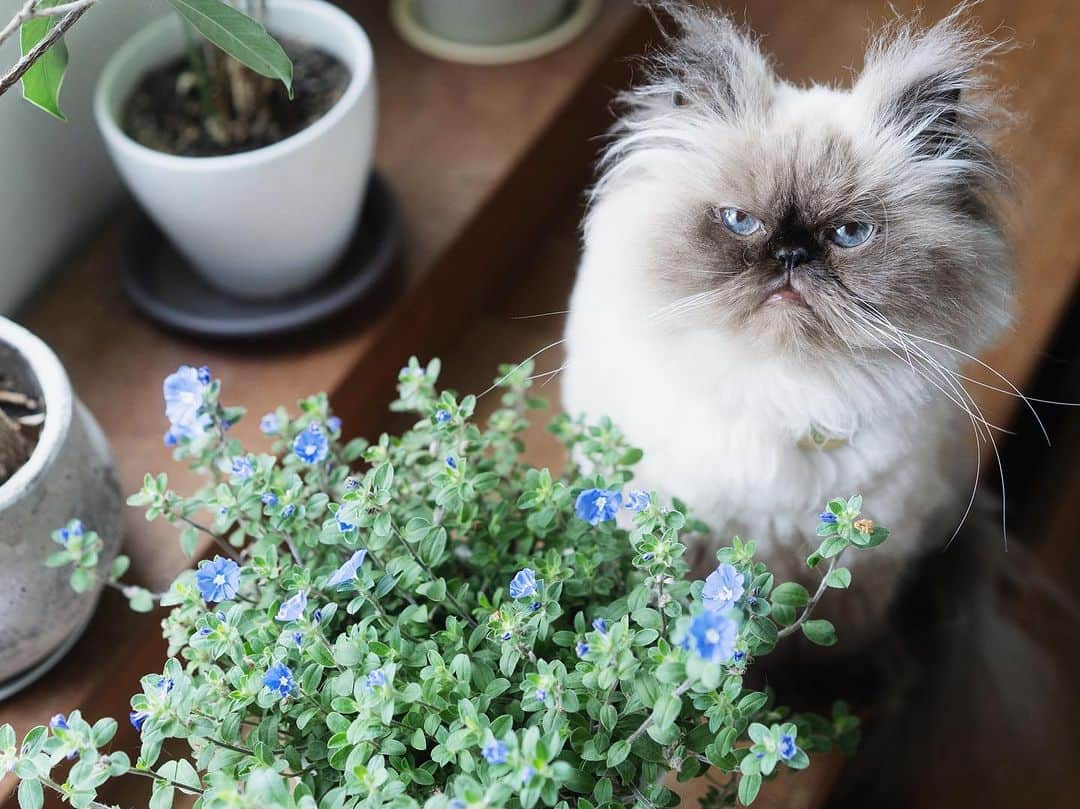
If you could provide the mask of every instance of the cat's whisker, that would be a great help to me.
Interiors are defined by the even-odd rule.
[[[1004,382],[1009,386],[1009,390],[1004,390],[973,379],[958,373],[962,378],[980,386],[1013,396],[1023,401],[1034,417],[1049,447],[1052,441],[1044,424],[1033,405],[1033,400],[1022,393],[1014,383],[987,363],[972,355],[954,347],[938,341],[908,332],[903,332],[908,338],[932,344],[954,353],[976,363]],[[1068,406],[1080,406],[1078,403],[1045,402],[1053,404],[1060,404]]]
[[[477,399],[480,399],[503,384],[514,372],[520,369],[527,363],[547,351],[564,343],[567,338],[562,338],[547,345],[537,351],[517,364],[514,368],[495,382],[481,393],[477,395]]]
[[[569,309],[559,310],[548,312],[528,315],[512,316],[509,318],[512,320],[524,320],[555,316],[564,315],[569,314]]]
[[[975,472],[972,483],[971,490],[965,509],[953,533],[943,548],[947,549],[959,534],[970,514],[977,496],[979,479],[981,475],[982,463],[982,432],[979,427],[977,418],[966,405],[956,402],[968,418],[971,423],[975,440]],[[884,342],[883,338],[893,342],[897,342],[897,337],[879,331],[878,342],[895,356],[902,359],[899,355]],[[944,393],[942,389],[922,373],[915,369],[910,352],[906,353],[913,372]],[[868,326],[869,322],[862,316],[858,319]],[[945,394],[950,400],[955,402],[950,395]]]
[[[898,337],[908,343],[917,354],[944,379],[952,377],[951,387],[955,390],[962,390],[966,396],[966,399],[979,415],[983,423],[1002,432],[1008,432],[989,424],[972,395],[964,389],[962,384],[955,381],[957,373],[945,367],[943,363],[933,358],[926,352],[911,343],[909,337],[915,337],[894,326],[885,316],[868,304],[883,324],[888,326]],[[1006,507],[1007,487],[1003,463],[998,445],[989,430],[988,435],[998,469],[1001,485],[1002,509],[1002,537],[1007,551],[1008,541]],[[958,534],[963,524],[962,521],[946,545],[946,549]],[[937,342],[927,339],[927,342]]]

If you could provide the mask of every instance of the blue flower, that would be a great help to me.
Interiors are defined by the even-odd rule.
[[[243,482],[249,480],[254,473],[254,467],[250,458],[245,456],[232,459],[231,472],[234,482]]]
[[[328,430],[332,433],[339,433],[342,426],[342,420],[336,416],[332,416],[327,419],[326,424]]]
[[[302,432],[295,439],[293,449],[296,456],[305,463],[310,464],[320,463],[325,460],[328,455],[329,449],[328,441],[321,425],[314,421]]]
[[[489,765],[500,765],[506,763],[509,751],[506,745],[502,742],[498,740],[490,740],[483,745],[481,751],[484,758]]]
[[[353,477],[347,477],[344,482],[344,488],[348,491],[354,491],[360,488],[360,482],[357,478]]]
[[[538,611],[541,607],[541,603],[537,601],[533,601],[529,606],[529,610],[532,612]]]
[[[655,554],[652,552],[647,552],[642,555],[642,560],[646,562],[650,562],[655,558]]]
[[[731,660],[734,653],[737,636],[737,628],[734,621],[719,613],[705,610],[693,618],[688,629],[687,639],[690,647],[700,657],[708,662],[721,663]]]
[[[240,567],[236,562],[217,555],[213,560],[201,562],[196,573],[196,582],[198,590],[205,602],[212,603],[230,600],[236,596],[239,587]]]
[[[49,727],[53,729],[58,729],[67,730],[69,727],[66,716],[61,713],[59,713],[50,718],[49,723]]]
[[[171,428],[163,435],[163,444],[167,447],[174,447],[177,445],[178,441],[177,437]]]
[[[448,423],[451,419],[451,414],[445,409],[440,409],[435,413],[435,418],[436,422],[440,424],[444,424]]]
[[[295,683],[293,675],[290,669],[282,663],[277,663],[269,668],[265,674],[262,681],[264,686],[284,698],[293,694],[295,690]]]
[[[382,669],[375,669],[367,675],[365,682],[367,689],[371,690],[384,687],[387,683],[386,676]]]
[[[342,518],[340,508],[336,516],[336,520],[338,528],[341,533],[347,533],[356,528],[355,524],[348,522]]]
[[[521,775],[521,782],[523,786],[528,784],[536,774],[535,768],[531,766],[526,766]]]
[[[72,538],[81,538],[84,534],[85,529],[83,523],[77,519],[71,519],[67,525],[58,530],[59,536],[62,544],[66,547]]]
[[[197,373],[197,378],[199,382],[205,386],[210,384],[211,380],[211,373],[209,367],[204,365],[198,368]]]
[[[150,714],[145,711],[131,711],[129,714],[129,720],[131,724],[136,730],[141,732],[143,724]]]
[[[458,463],[454,456],[448,456],[445,460],[446,466],[451,469],[456,471],[458,468]]]
[[[720,565],[717,569],[706,578],[702,594],[703,603],[707,609],[716,612],[721,612],[729,609],[743,596],[745,575],[738,572],[734,566],[725,563]]]
[[[538,585],[535,573],[531,568],[524,568],[517,573],[510,582],[509,589],[509,594],[512,599],[517,599],[536,595],[538,591]]]
[[[165,412],[171,426],[169,432],[176,439],[197,437],[203,435],[212,423],[211,417],[203,411],[207,386],[209,382],[207,370],[205,376],[201,371],[185,364],[164,379],[163,386],[163,394],[166,407]]]
[[[621,494],[617,491],[592,488],[581,492],[577,498],[575,507],[577,516],[594,527],[602,522],[614,519],[622,502]]]
[[[261,502],[267,506],[274,506],[278,504],[279,500],[277,496],[272,492],[266,492],[261,495]]]
[[[607,621],[603,618],[596,618],[592,623],[593,629],[601,634],[607,634],[608,628]]]
[[[323,615],[321,608],[316,608],[313,612],[312,619],[316,624],[321,624]]]
[[[307,592],[302,590],[281,604],[275,620],[283,622],[290,622],[298,620],[303,614],[307,605]]]
[[[508,630],[503,632],[500,637],[502,641],[509,641],[512,637],[512,632]]]
[[[288,504],[282,509],[281,514],[281,518],[286,519],[292,517],[295,512],[296,508],[295,504]]]
[[[304,636],[302,631],[297,630],[293,632],[292,636],[292,640],[295,646],[298,648],[302,647],[303,641]]]
[[[740,663],[745,660],[746,656],[746,652],[742,650],[736,650],[732,657],[733,662]]]
[[[835,524],[838,520],[837,515],[836,515],[829,511],[823,511],[819,516],[820,522],[828,524]]]
[[[789,734],[783,734],[780,738],[777,749],[777,753],[780,758],[785,761],[791,760],[796,754],[798,750],[793,736]]]
[[[279,431],[279,422],[276,414],[271,412],[264,415],[260,421],[260,431],[269,436],[276,435]]]
[[[337,587],[356,578],[359,569],[365,560],[367,553],[367,549],[360,549],[353,553],[351,557],[336,570],[327,581],[327,587]]]
[[[548,696],[548,692],[545,688],[539,687],[536,690],[534,695],[536,700],[540,702],[546,702]]]
[[[630,511],[639,512],[648,507],[650,503],[650,498],[649,493],[643,490],[632,490],[622,494],[622,503],[623,507]]]
[[[584,658],[589,654],[590,648],[588,644],[584,641],[579,641],[576,646],[576,652],[579,658]]]

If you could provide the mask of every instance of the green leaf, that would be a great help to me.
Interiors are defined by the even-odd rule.
[[[292,97],[292,63],[281,46],[260,23],[219,0],[168,0],[178,13],[211,43],[259,74],[282,81]]]
[[[21,809],[42,809],[44,801],[43,790],[41,784],[37,779],[20,781],[18,792],[18,802]]]
[[[810,599],[810,594],[804,586],[795,582],[786,582],[777,586],[773,591],[770,598],[773,603],[779,604],[791,607],[802,607],[809,603]]]
[[[835,630],[830,621],[823,619],[807,620],[802,626],[803,634],[813,643],[823,646],[831,646],[837,643],[837,638]]]
[[[607,767],[615,767],[622,763],[629,755],[631,746],[628,740],[623,739],[614,743],[608,751],[607,758]]]
[[[68,52],[62,37],[46,50],[24,74],[21,80],[23,98],[60,120],[67,120],[59,105],[59,96],[68,64]],[[54,16],[32,18],[20,27],[21,54],[25,56],[47,35],[61,18]],[[40,0],[39,7],[47,8],[58,5],[66,0]]]
[[[849,569],[840,567],[833,570],[826,578],[826,583],[828,587],[839,589],[845,589],[849,587],[852,579],[851,573]]]
[[[750,805],[758,795],[762,781],[762,775],[754,773],[748,775],[744,775],[740,778],[738,790],[739,801],[744,805]]]

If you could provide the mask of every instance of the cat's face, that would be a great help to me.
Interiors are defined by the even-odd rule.
[[[850,89],[796,87],[778,80],[755,43],[720,16],[673,6],[683,32],[656,61],[648,82],[626,96],[628,106],[594,199],[598,209],[612,199],[626,214],[627,249],[642,257],[643,274],[626,282],[647,285],[657,306],[653,318],[674,328],[716,325],[796,351],[903,353],[905,334],[940,341],[970,352],[1006,324],[1011,301],[1009,252],[994,210],[1006,179],[985,137],[985,110],[978,100],[978,69],[988,47],[953,17],[927,32],[895,27],[873,46],[865,70]]]

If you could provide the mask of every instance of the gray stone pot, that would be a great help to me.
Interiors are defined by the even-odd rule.
[[[103,578],[118,550],[121,537],[123,499],[113,460],[101,429],[83,405],[75,398],[68,378],[58,358],[44,342],[11,321],[0,317],[0,373],[14,380],[16,388],[45,402],[45,418],[39,439],[30,459],[0,486],[0,700],[42,675],[77,640],[95,607],[101,588],[78,596],[69,585],[70,568],[51,569],[44,567],[45,558],[57,548],[50,534],[76,516],[103,538],[105,545],[99,570]]]

